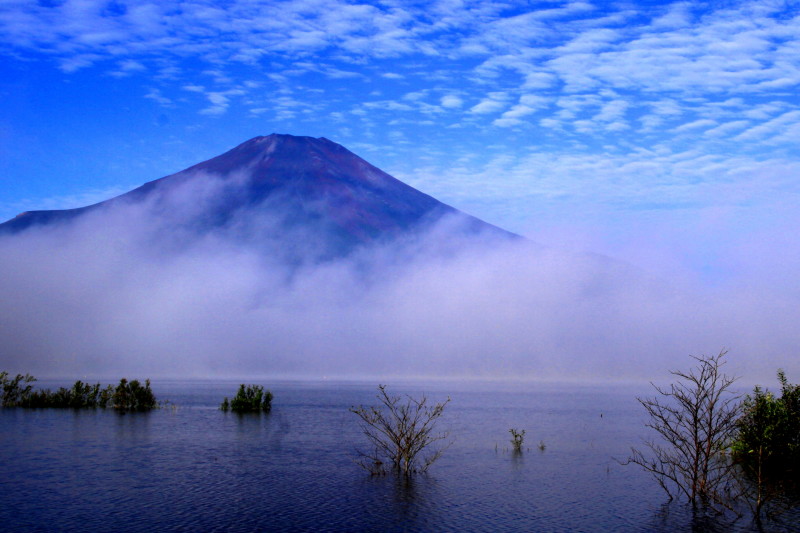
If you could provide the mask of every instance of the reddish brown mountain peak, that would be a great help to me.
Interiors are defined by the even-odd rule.
[[[283,229],[302,226],[329,242],[336,253],[344,253],[359,245],[388,239],[428,226],[445,215],[461,216],[471,229],[506,233],[456,210],[394,178],[330,139],[274,133],[269,135],[255,137],[218,156],[177,173],[148,183],[119,197],[89,207],[67,211],[48,211],[32,212],[0,225],[0,232],[16,232],[31,226],[67,222],[102,207],[108,211],[132,205],[147,205],[153,218],[168,212],[173,219],[179,218],[183,231],[194,230],[198,235],[221,228],[242,227],[271,213],[287,221]],[[184,206],[203,206],[188,210]]]

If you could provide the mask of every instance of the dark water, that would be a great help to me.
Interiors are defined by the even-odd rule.
[[[216,410],[223,396],[233,396],[236,383],[206,382],[153,382],[157,397],[170,400],[178,406],[147,413],[121,415],[110,410],[85,411],[0,409],[0,528],[4,531],[471,531],[658,531],[751,530],[748,520],[733,524],[697,523],[683,505],[667,505],[658,484],[637,468],[616,463],[647,435],[636,396],[651,394],[647,388],[610,386],[463,384],[393,384],[388,389],[394,393],[427,394],[432,401],[452,397],[441,423],[454,441],[429,472],[405,484],[392,476],[371,477],[353,462],[363,437],[349,406],[376,403],[374,383],[265,383],[275,394],[272,414],[241,416]],[[521,455],[509,451],[510,428],[526,429],[525,449]]]

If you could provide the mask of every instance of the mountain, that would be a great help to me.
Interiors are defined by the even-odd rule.
[[[279,241],[283,238],[316,239],[324,249],[320,256],[343,255],[360,246],[389,240],[427,228],[446,217],[458,220],[460,231],[468,233],[488,233],[513,237],[510,233],[461,212],[409,186],[370,164],[343,147],[325,138],[272,134],[251,139],[221,155],[176,173],[145,184],[127,193],[100,203],[76,209],[25,212],[0,225],[0,234],[18,233],[35,227],[61,225],[78,221],[95,214],[113,215],[132,210],[144,211],[148,222],[158,221],[158,234],[180,232],[183,239],[223,230],[229,235],[255,242],[262,240]]]

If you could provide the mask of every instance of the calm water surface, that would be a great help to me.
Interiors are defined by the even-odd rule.
[[[406,484],[391,476],[371,477],[354,463],[356,449],[365,442],[349,406],[375,404],[375,383],[289,382],[264,383],[275,395],[272,414],[241,416],[216,410],[223,397],[234,395],[237,384],[229,382],[152,382],[158,398],[171,400],[178,408],[122,415],[109,410],[88,411],[0,409],[0,529],[7,531],[524,531],[750,531],[750,524],[695,523],[683,505],[665,505],[665,495],[653,480],[636,467],[617,464],[647,433],[636,395],[651,395],[647,387],[602,385],[397,383],[389,386],[390,393],[427,394],[434,402],[451,397],[440,426],[449,430],[453,443],[427,473]],[[524,452],[518,455],[509,451],[510,428],[526,429]],[[785,520],[773,530],[792,531],[791,520]],[[67,383],[44,383],[51,388]]]

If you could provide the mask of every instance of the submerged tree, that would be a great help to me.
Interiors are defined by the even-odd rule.
[[[110,384],[102,389],[99,383],[92,385],[79,380],[70,388],[61,387],[53,393],[48,389],[34,390],[21,405],[22,407],[37,408],[71,408],[75,409],[107,407],[114,393],[114,389]]]
[[[54,392],[49,389],[34,390],[31,384],[37,380],[32,376],[18,374],[14,379],[8,379],[8,372],[2,371],[0,375],[0,383],[3,393],[1,406],[6,407],[43,408],[104,408],[111,406],[120,411],[127,411],[131,410],[142,411],[158,408],[159,405],[151,388],[149,378],[143,386],[138,380],[129,381],[123,377],[115,389],[111,384],[102,389],[99,383],[94,384],[84,383],[79,380],[70,388],[61,387]]]
[[[524,442],[524,436],[526,432],[523,428],[520,432],[516,428],[512,428],[508,431],[511,433],[512,437],[511,443],[514,451],[517,452],[521,452]]]
[[[683,496],[692,505],[727,505],[726,490],[729,483],[732,463],[726,453],[736,429],[736,422],[739,411],[738,397],[729,390],[736,379],[721,373],[726,350],[715,356],[692,356],[700,365],[687,372],[679,371],[670,372],[679,379],[666,389],[653,385],[660,397],[648,399],[637,398],[650,417],[646,426],[658,433],[658,439],[644,441],[649,454],[632,447],[632,454],[625,464],[637,464],[652,474],[670,498]]]
[[[32,393],[32,383],[36,381],[34,377],[28,374],[18,374],[13,378],[9,378],[8,371],[0,371],[0,385],[2,388],[2,396],[0,406],[5,407],[18,407],[23,406]]]
[[[430,405],[426,396],[418,400],[407,395],[405,401],[399,396],[391,396],[387,393],[385,385],[379,385],[377,397],[381,405],[352,407],[349,409],[360,418],[363,432],[367,438],[373,451],[369,452],[359,452],[360,457],[359,464],[373,474],[384,474],[390,469],[406,477],[426,471],[441,455],[445,448],[449,432],[435,432],[436,424],[450,400]],[[438,442],[445,446],[437,446]]]
[[[270,391],[264,391],[264,387],[257,385],[249,385],[241,384],[233,400],[229,402],[226,396],[220,406],[220,410],[225,411],[231,410],[238,413],[253,412],[270,412],[273,395]]]
[[[132,380],[129,382],[124,377],[117,386],[111,399],[112,404],[115,409],[120,410],[142,411],[157,408],[158,404],[154,395],[150,387],[150,379],[145,380],[144,386],[137,380]]]
[[[777,396],[756,386],[752,394],[746,397],[743,406],[743,413],[737,424],[736,438],[732,446],[732,452],[742,475],[743,493],[752,505],[756,522],[760,523],[762,513],[766,505],[778,510],[796,505],[796,499],[785,496],[799,489],[798,476],[800,472],[800,385],[791,385],[782,370],[778,370],[778,377],[781,387],[781,397]]]

